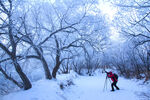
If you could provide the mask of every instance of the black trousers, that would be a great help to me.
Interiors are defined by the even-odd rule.
[[[120,88],[116,85],[117,83],[117,81],[115,81],[111,84],[112,90],[113,92],[114,90],[114,86],[118,91],[119,89]]]

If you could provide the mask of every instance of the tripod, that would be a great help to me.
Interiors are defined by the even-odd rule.
[[[110,79],[107,78],[109,77],[106,76],[105,80],[104,85],[103,91],[107,90],[107,82],[108,84],[107,79],[109,80],[109,81],[111,85],[111,83]]]

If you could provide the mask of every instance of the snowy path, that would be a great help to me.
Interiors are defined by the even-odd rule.
[[[62,74],[60,78],[60,79],[56,80],[40,80],[34,83],[33,82],[33,87],[29,90],[25,91],[21,90],[17,92],[11,93],[7,95],[4,96],[3,99],[0,98],[0,100],[136,100],[140,100],[139,96],[137,96],[138,93],[144,91],[146,91],[146,87],[142,85],[139,85],[138,82],[129,80],[123,78],[119,78],[118,86],[119,86],[121,90],[116,90],[115,92],[111,92],[110,83],[108,80],[107,90],[103,91],[105,79],[105,74],[103,77],[102,75],[96,76],[90,76],[92,77],[86,76],[78,76],[73,78],[73,76],[67,75],[65,75],[65,78]],[[63,81],[66,79],[70,79],[74,78],[73,79],[75,85],[73,85],[62,90],[59,88],[59,84],[61,78],[62,82]],[[75,74],[74,76],[76,76]]]
[[[121,90],[116,90],[115,92],[111,92],[110,89],[110,82],[108,81],[106,82],[109,82],[107,86],[107,90],[103,91],[105,79],[104,75],[103,77],[97,76],[93,76],[91,77],[80,77],[80,79],[77,79],[74,81],[75,85],[70,88],[70,90],[65,92],[65,96],[69,99],[66,100],[139,100],[139,97],[136,95],[141,91],[143,91],[143,86],[141,85],[136,85],[138,84],[132,81],[121,78],[119,78],[118,86],[119,86]]]

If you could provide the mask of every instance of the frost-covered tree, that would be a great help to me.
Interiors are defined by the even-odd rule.
[[[115,45],[119,47],[120,48],[113,49],[116,51],[110,52],[112,51],[108,51],[109,53],[115,56],[114,57],[110,56],[109,55],[110,61],[109,63],[114,63],[116,68],[119,68],[122,74],[125,72],[125,73],[130,75],[124,75],[126,76],[134,76],[138,78],[150,76],[148,75],[149,73],[149,49],[149,28],[150,24],[149,23],[150,19],[149,15],[150,9],[149,10],[150,1],[148,0],[141,0],[143,1],[135,0],[122,0],[118,1],[112,0],[108,0],[110,1],[118,8],[118,12],[116,17],[114,18],[117,19],[113,21],[116,28],[122,37],[125,37],[119,40],[121,40],[121,41],[119,45]],[[129,73],[127,73],[123,70],[128,70]],[[146,75],[141,75],[144,73]],[[113,59],[113,58],[115,58],[114,62]],[[118,53],[119,51],[119,55]]]
[[[77,47],[78,48],[82,49],[83,47],[87,49],[88,49],[90,45],[94,49],[98,50],[102,48],[108,32],[107,29],[108,29],[104,17],[102,17],[100,12],[99,10],[95,8],[94,4],[93,3],[95,2],[73,2],[69,3],[64,1],[56,1],[53,5],[49,2],[45,2],[39,1],[41,2],[35,2],[35,4],[27,13],[24,19],[23,23],[27,23],[24,26],[23,31],[24,32],[18,32],[23,36],[22,40],[30,45],[34,50],[36,53],[38,49],[40,51],[35,55],[31,57],[31,55],[30,58],[36,58],[40,59],[42,54],[45,61],[44,62],[48,64],[48,63],[53,62],[54,69],[50,65],[49,68],[52,69],[52,76],[55,78],[60,65],[63,60],[72,58],[75,55],[77,55],[75,51]],[[46,58],[52,59],[54,55],[55,57],[54,63],[52,60],[45,59]],[[66,53],[68,55],[69,52],[70,57],[66,57]],[[28,54],[32,55],[34,52],[33,51]],[[47,66],[45,72],[46,70],[49,74],[48,68]],[[49,53],[49,55],[45,55],[45,53]],[[30,55],[26,55],[28,59]],[[30,21],[27,20],[32,20]],[[34,48],[36,47],[37,49]]]
[[[0,36],[1,40],[0,41],[0,46],[1,50],[3,50],[7,55],[5,59],[10,59],[12,62],[14,66],[16,71],[20,77],[23,83],[23,86],[25,90],[30,89],[32,86],[29,80],[23,71],[19,63],[18,64],[18,60],[17,53],[18,49],[17,47],[20,40],[21,39],[17,39],[16,40],[15,35],[17,35],[17,33],[15,29],[17,25],[15,25],[17,21],[16,20],[18,19],[14,19],[15,13],[14,14],[16,7],[15,3],[16,4],[14,0],[10,0],[4,1],[6,0],[0,0],[0,16],[1,14],[0,21],[0,34],[1,32]],[[2,68],[1,68],[2,74],[3,72]],[[4,75],[6,76],[5,73]],[[3,61],[5,61],[4,59]],[[0,66],[1,67],[3,67],[1,66]]]

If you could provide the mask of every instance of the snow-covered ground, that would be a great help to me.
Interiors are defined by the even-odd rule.
[[[33,88],[29,90],[25,91],[20,91],[13,93],[11,93],[5,96],[3,96],[2,100],[139,100],[141,99],[139,95],[140,93],[146,91],[146,86],[140,85],[138,84],[140,83],[132,80],[129,80],[122,78],[119,77],[118,87],[119,85],[120,89],[121,90],[117,90],[114,92],[109,91],[111,90],[109,79],[107,82],[107,89],[105,88],[104,90],[105,76],[105,75],[86,76],[79,76],[74,73],[75,74],[67,75],[63,75],[59,76],[57,80],[41,80],[37,82],[33,83]],[[60,83],[64,83],[65,85],[65,80],[69,80],[72,79],[74,83],[74,85],[69,86],[71,87],[66,87],[65,89],[61,90],[59,86]]]

